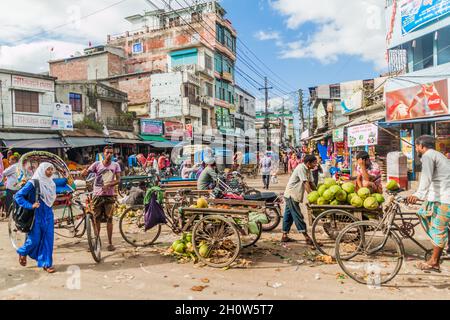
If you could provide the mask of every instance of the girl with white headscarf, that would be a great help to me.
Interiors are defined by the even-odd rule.
[[[50,273],[54,273],[53,262],[54,224],[54,218],[52,208],[53,204],[56,199],[56,186],[52,178],[55,169],[52,164],[43,162],[39,166],[31,180],[27,182],[23,188],[16,194],[15,199],[17,205],[29,210],[35,209],[35,219],[31,231],[27,234],[27,238],[24,245],[17,250],[19,257],[19,262],[22,266],[26,266],[28,256],[37,261],[37,266]],[[39,199],[36,199],[35,180],[39,181],[40,192]]]

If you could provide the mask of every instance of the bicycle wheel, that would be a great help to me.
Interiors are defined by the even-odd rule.
[[[404,248],[402,243],[397,234],[391,231],[387,233],[382,230],[377,222],[361,221],[352,224],[343,229],[336,241],[336,260],[344,272],[351,278],[361,284],[374,285],[382,285],[392,280],[398,273],[402,265],[404,257]]]
[[[350,224],[358,221],[359,220],[345,210],[329,210],[322,213],[314,220],[311,230],[312,230],[312,239],[317,250],[322,254],[335,258],[335,254],[336,240],[339,234],[344,228]]]
[[[263,224],[262,227],[263,231],[271,231],[277,228],[281,221],[281,214],[280,210],[282,210],[278,207],[270,207],[266,208],[266,215],[269,221],[269,223],[267,224]]]
[[[239,229],[241,242],[243,248],[247,248],[253,246],[260,238],[263,230],[262,228],[262,224],[259,222],[257,222],[258,230],[259,230],[258,234],[254,234],[250,232],[248,227],[239,225],[237,227],[238,231]]]
[[[101,262],[101,248],[102,246],[100,237],[100,233],[97,234],[96,224],[95,219],[92,214],[88,213],[86,216],[86,229],[88,242],[90,251],[94,260],[98,263]]]
[[[125,241],[131,245],[135,247],[146,247],[152,245],[158,238],[161,232],[161,225],[156,226],[149,230],[145,231],[144,211],[143,208],[138,209],[134,208],[127,208],[121,216],[119,222],[119,229],[122,236]]]
[[[27,237],[27,233],[24,233],[17,229],[15,222],[13,218],[13,214],[9,214],[8,225],[9,238],[14,249],[16,250],[23,246],[25,242]]]
[[[53,208],[54,218],[54,226],[55,234],[65,238],[74,238],[76,233],[75,226],[75,222],[71,206],[66,206],[62,208]]]
[[[200,261],[212,267],[219,268],[227,267],[233,263],[239,255],[241,247],[241,242],[239,233],[234,223],[221,216],[208,216],[203,218],[195,224],[192,234],[192,239],[195,252]]]

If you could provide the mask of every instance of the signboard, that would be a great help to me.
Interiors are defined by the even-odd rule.
[[[341,128],[333,130],[333,142],[343,142],[344,140],[344,128]]]
[[[72,106],[68,104],[64,104],[56,103],[54,104],[53,117],[52,115],[51,129],[54,130],[64,130],[73,131],[73,119]]]
[[[415,31],[425,25],[450,13],[450,0],[402,0],[401,5],[401,14],[402,34],[406,34]]]
[[[301,140],[305,140],[309,138],[310,134],[310,132],[311,131],[307,130],[303,132],[302,132],[301,136]]]
[[[361,109],[363,101],[363,81],[352,81],[350,82],[341,83],[341,105],[343,113],[348,113],[356,110]]]
[[[183,123],[177,122],[172,122],[166,121],[168,122],[164,122],[164,130],[165,136],[170,136],[168,137],[175,136],[183,136],[184,134],[184,127]]]
[[[448,115],[449,96],[448,79],[438,81],[414,86],[386,93],[386,121],[396,121],[444,115]]]
[[[47,129],[51,127],[51,122],[52,118],[48,116],[37,116],[29,115],[15,114],[14,113],[13,118],[14,127],[20,127],[41,128],[45,128]]]
[[[50,80],[46,80],[37,78],[32,78],[14,75],[13,77],[12,75],[12,87],[16,88],[33,89],[43,91],[54,91],[54,82]]]
[[[162,135],[163,133],[163,122],[158,120],[146,119],[141,119],[141,134],[146,135]]]
[[[402,139],[400,140],[401,146],[401,151],[407,158],[408,170],[413,173],[414,159],[414,150],[413,145],[414,139],[412,130],[400,130],[400,135]]]
[[[348,147],[351,148],[355,147],[372,145],[376,145],[378,141],[378,127],[373,124],[367,124],[348,128],[347,137],[348,135]]]

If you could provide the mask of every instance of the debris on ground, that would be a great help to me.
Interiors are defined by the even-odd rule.
[[[320,280],[321,278],[320,274],[315,274],[315,280]]]
[[[210,281],[210,280],[206,278],[202,278],[204,279],[201,279],[201,282],[205,283],[209,283]]]
[[[335,264],[336,262],[333,258],[333,257],[326,255],[318,255],[315,260],[318,262],[322,262],[326,264]]]
[[[270,284],[269,283],[267,280],[266,285],[268,287],[275,288],[275,289],[279,288],[283,286],[282,284],[277,282],[278,283]]]
[[[209,286],[195,286],[191,288],[191,290],[197,292],[201,292],[206,288]]]

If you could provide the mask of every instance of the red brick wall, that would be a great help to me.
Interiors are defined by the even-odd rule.
[[[149,103],[150,101],[150,76],[147,76],[140,78],[136,76],[136,77],[123,78],[118,80],[118,84],[114,86],[118,89],[128,94],[129,104],[131,105]]]
[[[53,63],[50,64],[50,75],[57,78],[62,81],[69,80],[87,80],[88,76],[87,72],[88,70],[88,64],[87,59],[78,59],[74,60],[69,60],[67,63],[64,61]]]
[[[109,76],[114,76],[123,74],[124,69],[123,65],[123,61],[119,56],[112,54],[109,53],[108,56],[108,72]]]

